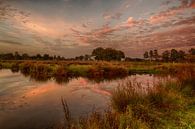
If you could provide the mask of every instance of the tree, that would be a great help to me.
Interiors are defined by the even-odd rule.
[[[158,60],[159,57],[158,50],[154,50],[153,57],[156,59],[154,60]]]
[[[29,59],[29,55],[25,53],[23,54],[22,55],[22,59],[24,60],[28,60]]]
[[[57,59],[56,55],[54,55],[53,60],[56,60]]]
[[[173,49],[172,48],[171,53],[170,57],[171,61],[177,61],[178,57],[179,54],[178,54],[177,50]]]
[[[84,60],[90,60],[90,55],[85,54],[87,55],[84,56]]]
[[[184,51],[180,50],[178,53],[178,60],[180,61],[186,59],[184,58],[186,54],[185,53]]]
[[[50,58],[48,54],[44,54],[43,56],[43,60],[49,60]]]
[[[12,53],[8,53],[6,54],[2,54],[0,57],[2,60],[14,60],[15,58],[15,57]]]
[[[162,53],[162,57],[163,61],[164,61],[168,62],[170,59],[170,52],[167,50]]]
[[[43,57],[39,54],[38,54],[35,56],[36,60],[41,60],[42,58]]]
[[[97,47],[99,48],[94,49],[92,53],[92,56],[95,56],[95,59],[98,60],[103,60],[104,54],[103,56],[104,52],[104,49],[101,47]]]
[[[14,54],[15,60],[20,60],[21,58],[20,54],[17,52],[15,52],[15,56]]]
[[[117,60],[121,60],[121,58],[125,58],[125,56],[124,52],[120,51],[117,51],[117,55],[115,56],[117,56]]]
[[[145,59],[148,59],[149,57],[149,53],[146,51],[143,56],[144,56]]]
[[[82,56],[75,57],[76,60],[84,60],[85,57],[81,55]]]
[[[92,56],[95,56],[95,59],[98,60],[108,60],[106,61],[115,60],[122,60],[120,59],[125,58],[125,56],[124,52],[123,52],[119,50],[117,50],[110,48],[108,48],[104,49],[100,47],[95,49],[94,49],[92,53]]]
[[[149,54],[150,60],[152,60],[154,55],[153,56],[153,51],[151,50],[150,49]]]
[[[191,48],[189,51],[190,55],[195,55],[195,48]]]
[[[61,60],[62,59],[61,56],[57,56],[57,60]]]

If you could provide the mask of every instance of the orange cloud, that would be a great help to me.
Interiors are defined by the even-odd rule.
[[[182,12],[184,10],[181,8],[177,8],[173,9],[170,9],[166,11],[160,13],[156,15],[154,15],[149,18],[149,22],[152,24],[154,24],[162,22],[169,20],[169,18],[175,16],[177,14]]]
[[[163,11],[158,14],[154,15],[149,18],[149,22],[152,24],[154,24],[166,21],[170,19],[170,18],[176,16],[174,15],[180,14],[186,9],[195,8],[195,0],[180,0],[180,5],[177,7],[173,7],[165,11]]]
[[[195,7],[195,0],[191,0],[190,7],[194,9]]]

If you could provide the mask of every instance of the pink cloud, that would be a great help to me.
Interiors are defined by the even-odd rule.
[[[173,7],[168,9],[168,10],[160,12],[159,14],[154,15],[149,18],[149,22],[152,24],[154,24],[164,22],[175,16],[179,14],[182,14],[183,13],[185,9],[195,8],[195,0],[180,0],[180,5],[177,7]],[[170,4],[170,1],[169,2]]]
[[[183,10],[182,8],[173,8],[168,10],[167,10],[155,15],[154,15],[149,18],[149,22],[152,24],[154,24],[166,21],[170,19],[172,17],[184,11]]]
[[[190,7],[194,9],[195,7],[195,0],[191,0]]]

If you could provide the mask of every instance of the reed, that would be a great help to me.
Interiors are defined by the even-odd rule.
[[[86,117],[77,120],[73,120],[69,129],[152,129],[183,128],[195,128],[195,121],[194,123],[195,115],[195,101],[194,94],[192,94],[194,86],[194,73],[191,66],[189,66],[184,68],[180,67],[182,69],[175,69],[176,73],[181,73],[177,76],[177,80],[170,80],[164,83],[160,83],[155,85],[151,89],[150,87],[144,88],[138,83],[130,81],[124,82],[119,84],[117,88],[113,90],[111,98],[112,109],[103,112],[92,111],[92,113]]]

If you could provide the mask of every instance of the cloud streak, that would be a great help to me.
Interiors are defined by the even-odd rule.
[[[89,52],[96,47],[109,47],[120,48],[126,52],[130,56],[141,56],[141,52],[152,47],[160,49],[166,49],[174,47],[182,47],[195,46],[193,41],[194,37],[195,20],[194,17],[195,12],[194,7],[195,0],[170,0],[166,2],[163,0],[158,1],[154,0],[139,1],[133,0],[123,0],[119,2],[115,0],[102,1],[90,0],[92,1],[84,0],[82,4],[77,1],[64,1],[60,0],[52,1],[43,1],[21,0],[20,3],[15,0],[11,1],[0,1],[0,26],[0,32],[2,36],[0,36],[0,48],[4,44],[10,45],[10,47],[15,45],[20,46],[25,49],[37,48],[38,45],[42,50],[53,53],[59,53],[62,55],[66,55],[69,57],[82,54],[84,51]]]

